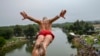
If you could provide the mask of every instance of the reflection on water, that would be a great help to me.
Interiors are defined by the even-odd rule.
[[[26,49],[26,45],[27,44],[23,45],[21,49],[15,49],[15,50],[8,53],[7,52],[5,56],[31,56],[31,53],[27,52]]]
[[[75,54],[76,53],[76,49],[72,49],[71,46],[72,45],[68,43],[67,36],[66,37],[65,33],[63,33],[61,29],[57,28],[54,28],[53,34],[54,33],[55,34],[55,38],[53,42],[48,48],[47,56],[70,56],[71,54]]]
[[[66,33],[63,33],[61,29],[57,28],[53,28],[53,32],[55,36],[55,39],[54,40],[50,45],[47,50],[47,56],[70,56],[72,54],[76,54],[76,49],[72,49],[71,46],[72,45],[68,43],[67,38],[65,34]],[[8,53],[7,52],[5,56],[31,56],[31,54],[32,48],[31,43],[27,42],[29,43],[24,44],[21,48],[18,48]]]
[[[27,42],[26,45],[26,51],[30,53],[31,53],[33,49],[32,44],[31,42]]]

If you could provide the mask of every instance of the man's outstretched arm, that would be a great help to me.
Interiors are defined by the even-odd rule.
[[[55,21],[61,17],[65,19],[64,15],[66,14],[66,10],[62,10],[60,13],[60,15],[58,15],[51,19],[50,20],[51,23]]]
[[[23,11],[24,12],[20,12],[20,13],[23,17],[23,21],[25,19],[28,19],[37,23],[40,23],[40,20],[38,20],[28,15]]]

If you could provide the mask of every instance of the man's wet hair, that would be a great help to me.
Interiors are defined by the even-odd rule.
[[[43,17],[43,20],[47,19],[47,17]]]

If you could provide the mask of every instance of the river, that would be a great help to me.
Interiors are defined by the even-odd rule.
[[[72,49],[71,46],[70,42],[69,44],[68,42],[66,34],[59,28],[53,28],[53,32],[55,36],[55,39],[54,40],[50,45],[47,50],[47,56],[70,56],[72,54],[76,54],[76,52],[77,54],[76,49]],[[5,56],[31,56],[31,52],[26,51],[27,44],[24,44],[22,47],[14,49],[14,50],[5,54]]]

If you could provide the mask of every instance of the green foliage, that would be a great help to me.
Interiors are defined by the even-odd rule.
[[[14,28],[14,35],[17,36],[22,36],[22,33],[23,31],[20,25],[16,25]]]
[[[77,34],[81,34],[79,35],[83,34],[87,34],[89,30],[94,31],[94,28],[92,24],[84,21],[81,21],[77,20],[77,21],[70,25],[65,25],[63,28],[67,30],[69,31],[67,32],[73,32]]]
[[[3,47],[3,46],[6,42],[4,38],[2,37],[0,37],[0,48]]]
[[[39,32],[39,28],[37,24],[31,24],[29,25],[22,25],[8,26],[4,26],[0,27],[0,36],[4,37],[5,39],[9,39],[13,36],[22,36],[26,35],[27,36],[31,36],[35,35],[38,30]]]
[[[36,29],[33,25],[28,25],[27,29],[24,30],[24,34],[28,37],[29,35],[31,37],[35,35],[37,30]]]
[[[10,39],[11,38],[13,34],[13,30],[9,28],[10,29],[6,28],[8,29],[0,29],[0,36],[4,37],[6,39]]]
[[[0,56],[5,56],[5,54],[9,52],[14,50],[16,48],[21,48],[25,42],[26,41],[21,40],[17,41],[19,40],[14,40],[16,41],[7,46],[3,47],[2,48],[0,51]],[[10,41],[9,40],[9,42],[10,42]]]

